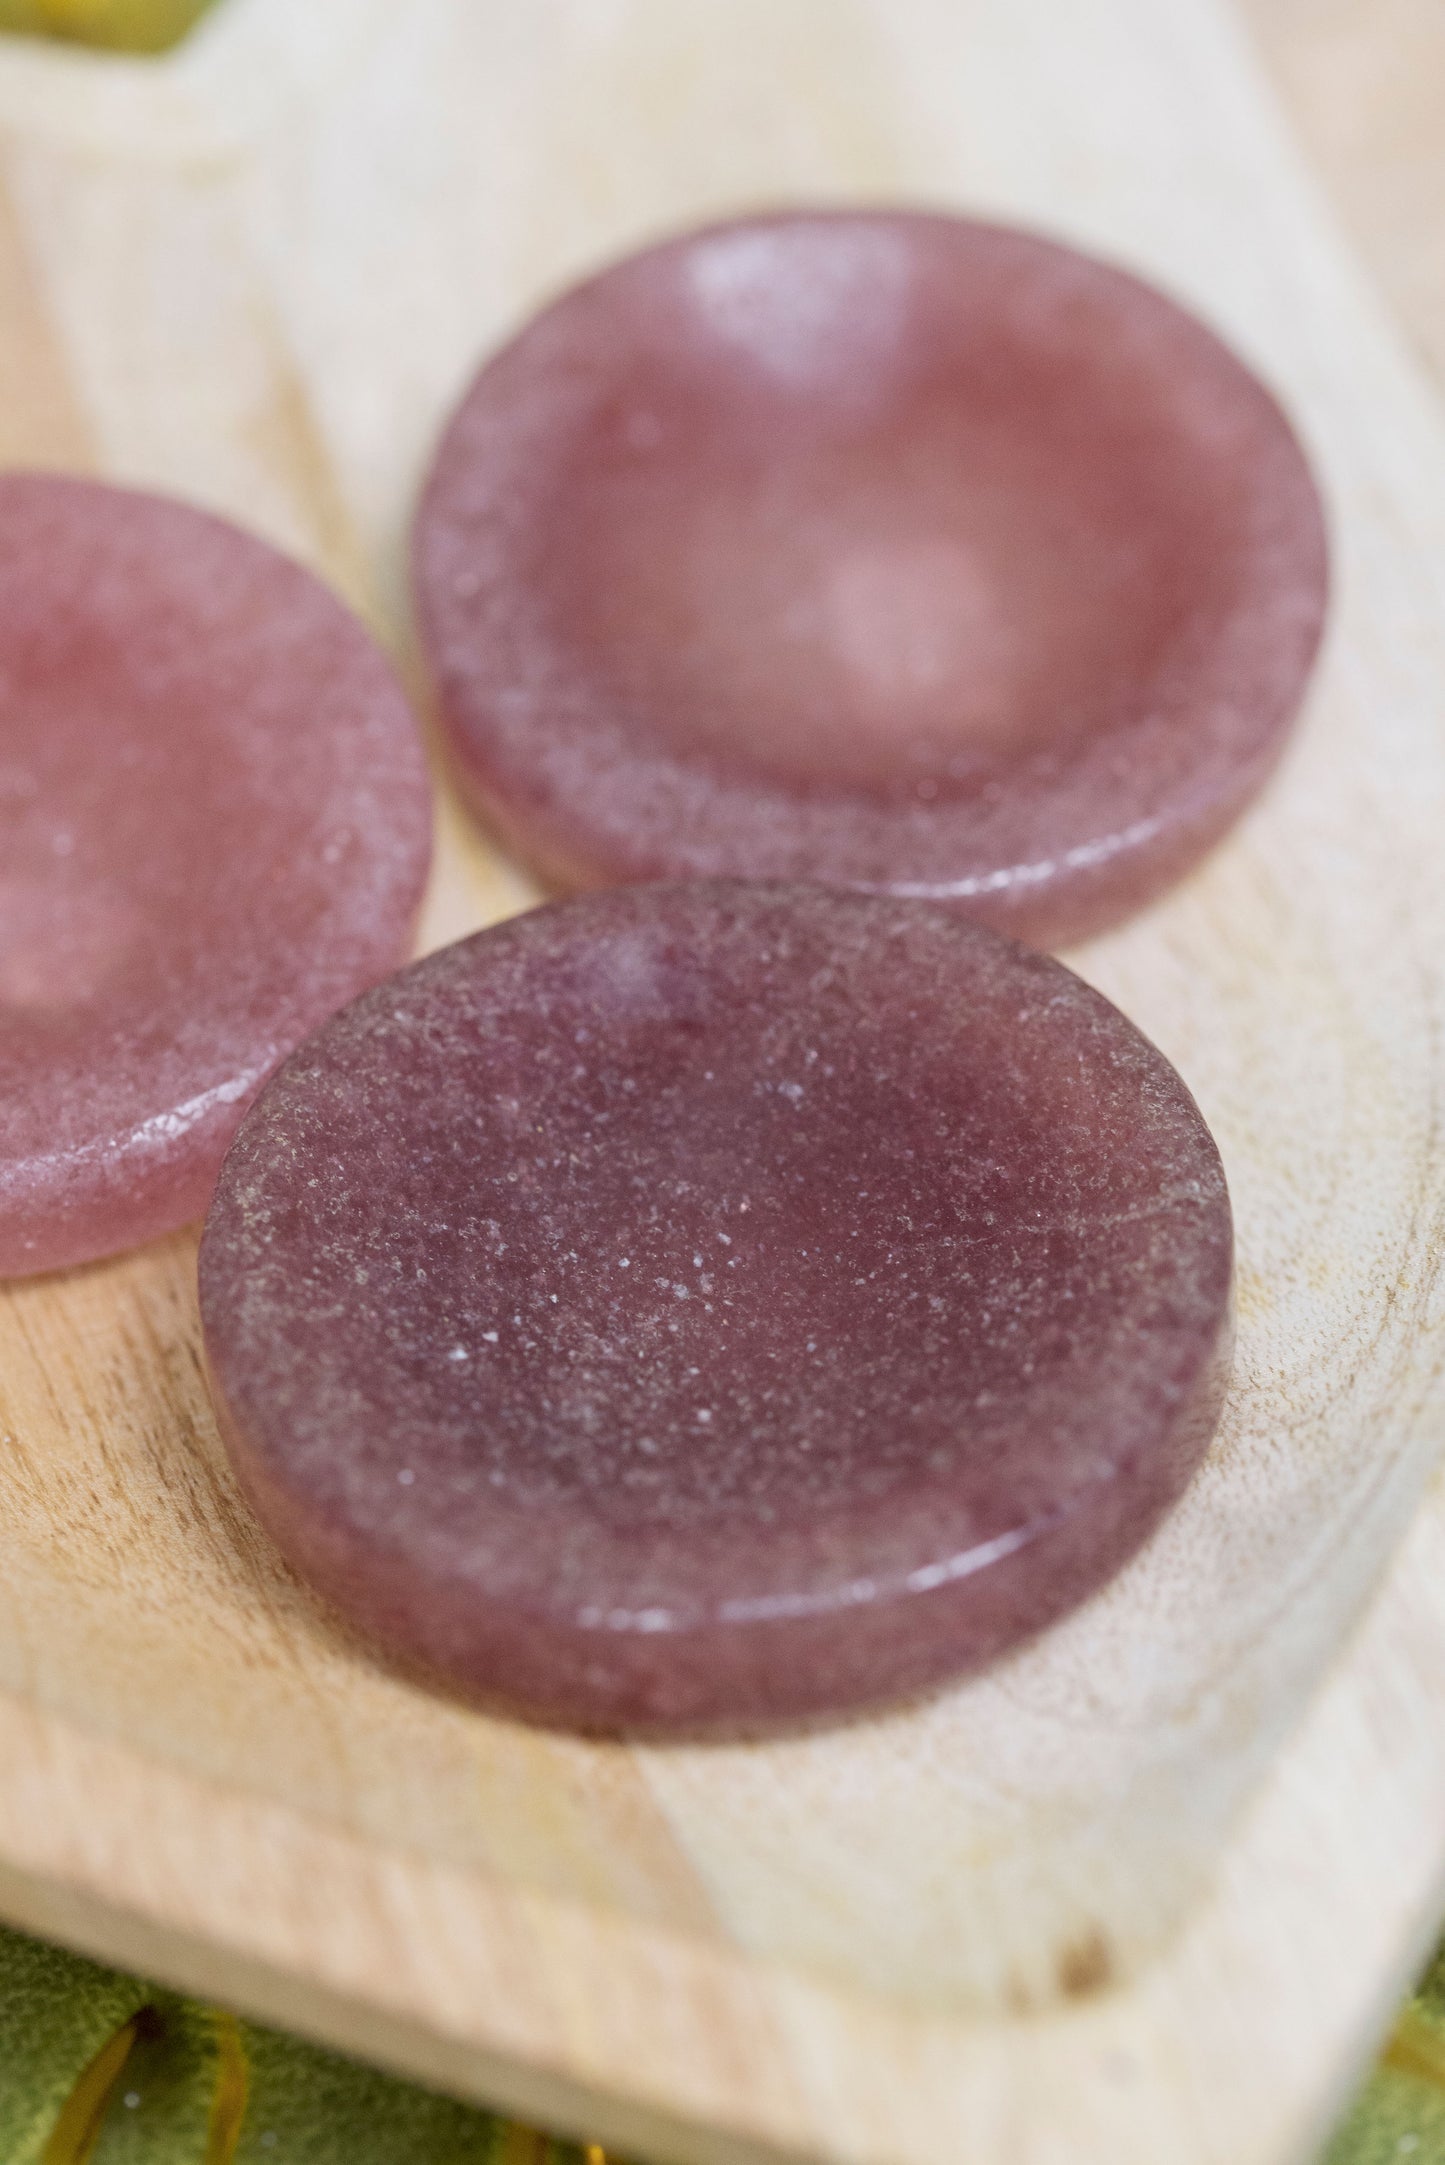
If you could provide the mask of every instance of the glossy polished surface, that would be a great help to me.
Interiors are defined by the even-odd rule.
[[[224,1169],[201,1251],[202,1312],[218,1405],[242,1481],[284,1551],[365,1632],[463,1691],[540,1718],[593,1728],[712,1729],[847,1711],[970,1669],[1029,1636],[1102,1583],[1144,1538],[1193,1473],[1215,1421],[1227,1358],[1232,1226],[1218,1154],[1178,1075],[1117,1011],[1065,969],[928,903],[705,882],[617,892],[542,909],[427,958],[357,1002],[292,1056],[249,1115]]]
[[[142,1241],[202,1214],[228,1140],[266,1074],[311,1028],[405,957],[429,858],[431,803],[417,729],[392,671],[359,623],[308,573],[241,531],[182,505],[73,479],[0,474],[0,1276],[72,1265]]]
[[[1272,768],[1314,659],[1325,607],[1326,559],[1320,504],[1299,446],[1273,397],[1200,322],[1136,279],[1032,235],[938,216],[803,213],[711,229],[636,256],[561,299],[483,370],[442,441],[416,524],[415,571],[420,626],[460,773],[480,811],[519,853],[564,887],[687,874],[800,878],[945,899],[1038,945],[1060,945],[1112,922],[1185,872],[1232,821]]]

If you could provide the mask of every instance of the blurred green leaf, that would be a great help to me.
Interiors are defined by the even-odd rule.
[[[214,2165],[230,2165],[232,2150],[211,2136],[227,2057],[238,2053],[239,2024],[167,1995],[153,1993],[143,2016],[140,2035],[110,2098],[110,2105],[87,2165]]]
[[[1445,2165],[1445,1951],[1442,1947],[1418,1991],[1402,2011],[1375,2070],[1327,2148],[1321,2165]]]
[[[0,0],[0,30],[70,40],[111,49],[145,53],[164,51],[182,39],[215,0]]]
[[[0,2165],[580,2165],[599,2156],[409,2085],[215,2009],[110,1973],[0,1928]]]
[[[275,2033],[247,2030],[251,2091],[233,2165],[351,2165],[371,2159],[391,2165],[501,2165],[508,2123],[393,2080]]]
[[[61,2149],[69,2143],[76,2165],[83,2165],[86,2143],[103,2112],[110,2083],[135,2042],[129,2027],[149,1998],[145,1985],[0,1929],[0,2157],[6,2165],[72,2165]]]

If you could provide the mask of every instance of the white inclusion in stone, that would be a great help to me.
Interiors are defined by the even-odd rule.
[[[464,1362],[470,1359],[469,1351],[464,1347],[459,1345],[452,1348],[448,1355],[448,1359],[454,1362]]]
[[[398,1471],[396,1478],[399,1485],[410,1486],[414,1484],[416,1478],[414,1470],[408,1468],[403,1468]]]
[[[809,222],[770,224],[721,233],[688,251],[686,272],[692,300],[712,333],[745,355],[765,373],[795,388],[840,377],[865,394],[874,385],[878,364],[889,356],[902,331],[910,272],[906,249],[888,228],[866,222]]]
[[[499,1339],[499,1333],[495,1330],[481,1332],[482,1340],[489,1344],[496,1344]]]
[[[697,1410],[696,1421],[701,1425],[710,1424],[713,1418],[712,1410],[707,1408]]]

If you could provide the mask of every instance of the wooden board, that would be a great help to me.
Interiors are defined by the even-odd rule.
[[[1445,1499],[1418,1508],[1445,1430],[1439,1335],[1445,892],[1434,871],[1445,800],[1437,689],[1445,662],[1445,425],[1295,155],[1237,23],[1213,0],[558,0],[520,11],[455,0],[234,0],[173,60],[135,64],[16,49],[0,55],[0,458],[85,466],[174,488],[237,515],[318,563],[405,645],[398,571],[406,507],[436,421],[479,351],[565,276],[669,222],[778,197],[919,197],[1027,217],[1120,255],[1194,300],[1280,384],[1320,457],[1337,527],[1341,588],[1327,669],[1296,749],[1267,800],[1196,881],[1132,926],[1073,958],[1177,1059],[1221,1138],[1240,1214],[1239,1377],[1217,1448],[1181,1512],[1113,1590],[995,1676],[884,1721],[769,1746],[634,1750],[535,1734],[453,1709],[376,1672],[288,1575],[241,1508],[218,1449],[197,1365],[190,1238],[0,1298],[0,1909],[22,1921],[481,2096],[678,2159],[780,2154],[862,2161],[1281,2161],[1305,2154],[1424,1940],[1445,1871],[1445,1729],[1429,1708],[1445,1677]],[[434,941],[522,903],[528,891],[450,812],[426,933]]]
[[[1345,223],[1438,382],[1445,382],[1445,251],[1441,244],[1445,199],[1445,14],[1433,0],[1249,0],[1248,13],[1288,105]]]

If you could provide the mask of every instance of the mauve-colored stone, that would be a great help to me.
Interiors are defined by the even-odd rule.
[[[1327,591],[1321,504],[1294,434],[1272,395],[1201,322],[1135,278],[1030,234],[924,214],[811,213],[746,221],[668,242],[603,273],[542,313],[480,374],[443,438],[417,520],[414,567],[419,623],[458,770],[478,810],[546,878],[565,887],[700,874],[802,879],[941,899],[1040,946],[1076,940],[1136,908],[1186,871],[1231,823],[1273,767],[1317,651]]]
[[[1102,1584],[1138,1546],[1190,1479],[1214,1427],[1228,1363],[1232,1221],[1218,1153],[1180,1077],[1116,1009],[1067,970],[931,903],[722,882],[627,889],[547,907],[429,957],[354,1003],[291,1057],[250,1112],[226,1161],[201,1248],[201,1306],[218,1407],[241,1480],[283,1551],[355,1624],[401,1659],[488,1703],[587,1729],[714,1730],[845,1712],[972,1670],[1028,1637]]]
[[[56,475],[0,474],[0,1276],[73,1265],[142,1241],[200,1215],[244,1107],[283,1055],[328,1015],[404,958],[430,855],[430,798],[417,730],[397,680],[364,629],[316,579],[255,538],[182,504]]]

